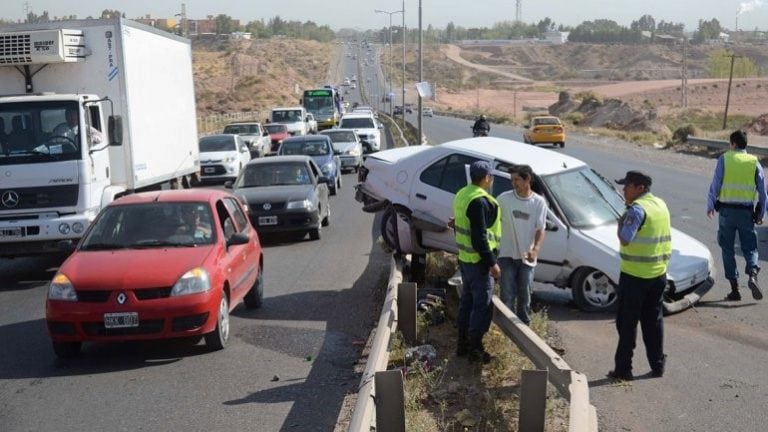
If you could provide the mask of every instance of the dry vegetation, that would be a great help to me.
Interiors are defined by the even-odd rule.
[[[300,96],[294,92],[297,85],[300,90],[325,84],[330,78],[331,66],[338,64],[338,50],[336,45],[296,39],[266,39],[268,40],[229,41],[197,40],[193,45],[193,64],[198,116],[241,111],[264,111],[278,105],[297,105]]]

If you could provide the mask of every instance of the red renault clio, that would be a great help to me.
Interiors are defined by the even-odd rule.
[[[84,341],[102,342],[169,338],[202,335],[211,350],[224,349],[229,337],[229,314],[242,300],[248,308],[260,307],[263,296],[263,261],[262,250],[256,230],[250,225],[242,204],[236,197],[226,192],[206,189],[192,190],[171,190],[130,195],[114,201],[101,212],[73,253],[62,265],[50,284],[46,304],[46,322],[55,353],[60,357],[71,357],[78,354]]]

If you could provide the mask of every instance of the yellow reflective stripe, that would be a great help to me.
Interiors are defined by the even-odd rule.
[[[671,242],[671,235],[665,235],[667,236],[653,237],[635,237],[632,241],[632,243],[645,244],[654,244],[666,242]]]
[[[643,263],[652,263],[668,261],[671,257],[671,254],[665,254],[654,256],[644,256],[630,255],[623,253],[619,254],[623,260],[627,261]]]
[[[747,185],[735,183],[723,183],[721,186],[721,191],[724,189],[730,190],[734,190],[750,192],[757,190],[755,185]]]

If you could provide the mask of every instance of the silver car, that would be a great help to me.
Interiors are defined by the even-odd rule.
[[[321,134],[326,135],[331,139],[334,152],[339,156],[341,163],[341,169],[353,171],[357,173],[362,163],[362,156],[363,152],[361,142],[353,129],[329,129],[321,132]]]

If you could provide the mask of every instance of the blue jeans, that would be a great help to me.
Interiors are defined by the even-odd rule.
[[[718,244],[721,248],[725,278],[731,281],[738,280],[739,275],[736,265],[734,245],[737,232],[738,234],[742,252],[746,261],[745,272],[748,275],[753,269],[759,270],[758,262],[757,235],[755,227],[751,208],[738,208],[724,207],[719,210],[719,219]]]
[[[491,304],[493,285],[493,280],[486,265],[482,264],[474,264],[459,262],[463,285],[463,290],[458,312],[457,325],[459,332],[466,332],[470,338],[481,338],[489,329],[492,317],[492,309]]]
[[[530,325],[530,305],[531,291],[534,273],[534,268],[523,263],[522,259],[514,259],[507,257],[501,257],[498,261],[501,270],[500,289],[501,299],[504,304],[517,315],[519,319],[527,325]]]

